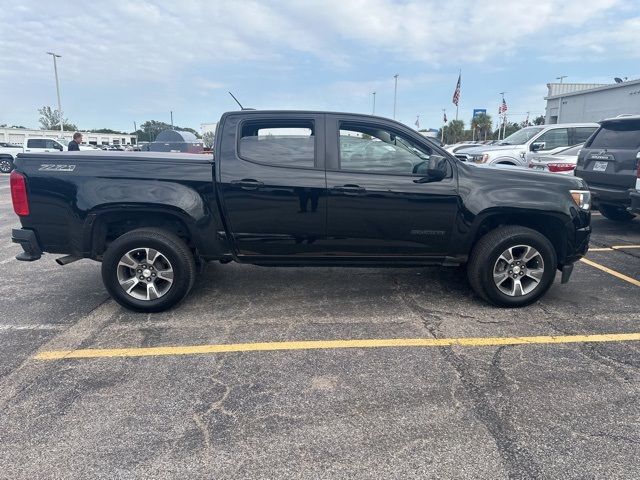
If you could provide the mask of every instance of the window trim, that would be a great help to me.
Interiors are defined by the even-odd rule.
[[[425,175],[410,173],[388,172],[378,172],[359,170],[341,169],[340,131],[342,124],[347,123],[376,126],[387,131],[408,139],[415,143],[418,143],[408,135],[393,127],[390,127],[382,122],[377,123],[371,121],[339,118],[335,118],[336,126],[337,143],[338,169],[328,168],[325,171],[336,173],[348,173],[374,175],[389,175],[401,177],[420,178],[426,177]],[[454,168],[448,156],[438,154],[446,159],[449,165],[451,170],[447,176],[442,181],[454,178]],[[429,147],[432,151],[432,155],[437,152],[434,148],[429,145]]]
[[[304,170],[323,170],[322,166],[319,167],[318,149],[319,145],[318,140],[318,123],[323,120],[315,117],[308,117],[292,118],[284,121],[281,117],[263,117],[254,119],[245,119],[238,122],[236,133],[236,156],[240,159],[255,164],[269,167],[288,168],[292,168]],[[313,123],[314,142],[313,166],[309,167],[267,163],[247,158],[241,155],[240,144],[242,137],[242,132],[244,125],[249,124],[261,123],[270,121],[284,123],[309,122]],[[290,127],[293,128],[301,128],[299,127]]]

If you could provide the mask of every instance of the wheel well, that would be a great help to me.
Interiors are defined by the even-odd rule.
[[[104,252],[111,242],[120,236],[130,231],[140,228],[158,228],[173,233],[184,240],[187,245],[193,250],[196,248],[192,245],[192,237],[190,231],[184,222],[178,217],[171,214],[156,212],[114,212],[101,215],[94,223],[92,231],[91,246],[92,256],[101,257]]]
[[[482,221],[476,232],[472,246],[473,247],[480,238],[490,231],[502,226],[515,225],[530,228],[537,231],[549,239],[555,249],[558,263],[561,266],[562,260],[566,255],[566,235],[564,225],[561,220],[547,215],[527,214],[525,217],[521,214],[504,214],[491,216]]]
[[[510,165],[515,166],[516,164],[514,162],[510,161],[498,161],[500,162],[496,162],[496,164],[501,165]]]

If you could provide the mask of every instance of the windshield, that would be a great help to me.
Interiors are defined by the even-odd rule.
[[[529,141],[530,139],[538,133],[543,130],[543,127],[527,127],[517,131],[500,142],[499,141],[499,145],[522,145]]]

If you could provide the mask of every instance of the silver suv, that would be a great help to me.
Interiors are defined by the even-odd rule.
[[[455,156],[461,160],[481,164],[495,164],[521,166],[526,167],[532,156],[541,153],[551,154],[569,146],[585,142],[596,130],[600,126],[596,123],[575,123],[573,124],[558,124],[526,127],[516,132],[494,145],[465,149],[455,153]]]

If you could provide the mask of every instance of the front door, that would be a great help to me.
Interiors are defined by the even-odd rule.
[[[453,164],[445,159],[446,173],[443,178],[431,181],[424,173],[436,158],[443,160],[429,143],[410,131],[404,131],[393,123],[379,122],[331,115],[327,117],[327,179],[328,197],[327,244],[335,256],[386,257],[446,256],[449,251],[449,241],[458,206],[456,172]]]
[[[219,175],[225,213],[237,256],[268,257],[275,261],[280,257],[306,257],[318,254],[326,234],[326,182],[324,168],[324,116],[317,114],[291,114],[284,121],[281,116],[254,114],[228,117],[222,129],[222,158],[216,161]]]

